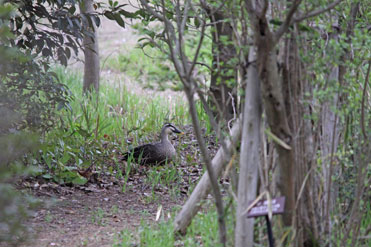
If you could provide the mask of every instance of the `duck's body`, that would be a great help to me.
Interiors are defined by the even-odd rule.
[[[183,133],[172,124],[165,124],[162,128],[160,138],[161,138],[160,142],[150,144],[146,144],[136,147],[124,154],[122,160],[131,160],[142,165],[158,165],[162,164],[166,162],[170,162],[176,155],[176,151],[174,147],[170,141],[168,135],[171,133]]]

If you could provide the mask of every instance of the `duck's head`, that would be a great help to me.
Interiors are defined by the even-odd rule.
[[[162,128],[161,135],[168,135],[173,133],[178,134],[183,134],[183,132],[177,128],[177,127],[170,123],[165,123]]]

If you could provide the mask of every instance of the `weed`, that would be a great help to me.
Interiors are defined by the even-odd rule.
[[[45,220],[48,224],[49,223],[53,221],[53,215],[48,211],[46,215],[45,216]]]
[[[112,215],[118,215],[119,209],[117,205],[114,205],[112,206],[110,211]]]
[[[94,212],[93,210],[91,217],[92,223],[102,226],[104,226],[104,221],[105,213],[103,209],[101,208],[97,208]]]
[[[178,195],[180,194],[179,187],[177,186],[182,180],[182,178],[177,169],[176,166],[172,165],[165,164],[164,166],[153,167],[147,172],[147,176],[145,181],[151,188],[151,196],[144,197],[147,203],[156,201],[157,197],[155,191],[160,187],[164,187],[168,190],[170,189],[171,190],[173,195]]]
[[[140,214],[144,217],[146,217],[150,215],[150,212],[147,210],[145,209],[141,211]]]
[[[129,230],[121,230],[119,234],[115,236],[114,241],[113,247],[131,247],[136,245],[132,242],[134,242],[134,238],[132,234]]]

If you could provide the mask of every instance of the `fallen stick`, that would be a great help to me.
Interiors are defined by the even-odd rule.
[[[179,233],[185,234],[187,228],[191,222],[193,218],[199,210],[201,206],[201,200],[205,198],[209,194],[211,185],[209,175],[206,171],[188,199],[182,208],[182,209],[177,215],[174,221],[174,231]],[[217,178],[219,177],[223,170],[225,166],[231,157],[225,153],[223,147],[220,147],[212,161],[212,166],[214,170]],[[231,132],[231,136],[226,141],[227,153],[231,153],[237,142],[240,138],[241,132],[241,122],[239,118],[233,126]]]

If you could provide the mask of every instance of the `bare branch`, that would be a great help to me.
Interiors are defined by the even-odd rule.
[[[209,194],[210,190],[210,177],[208,173],[209,172],[205,172],[184,205],[181,210],[175,218],[174,223],[174,229],[177,233],[179,231],[183,233],[185,232],[186,228],[191,222],[191,221],[194,216],[199,210],[201,206],[201,201]],[[212,166],[215,173],[218,177],[221,174],[226,164],[230,160],[225,153],[224,148],[220,147],[217,152],[212,161]],[[235,123],[230,134],[230,138],[227,139],[227,147],[228,152],[232,152],[237,143],[240,139],[241,135],[241,130],[242,126],[241,115]]]
[[[362,96],[361,111],[361,127],[363,135],[365,140],[367,140],[367,136],[365,128],[365,122],[364,124],[365,119],[364,115],[365,109],[365,101],[367,94],[366,95],[367,89],[367,85],[369,81],[370,70],[371,62],[371,61],[369,61],[368,66],[368,68],[365,80]]]
[[[285,20],[278,30],[275,32],[274,37],[275,44],[288,29],[292,22],[293,18],[293,16],[297,10],[302,1],[303,0],[295,0],[292,5],[287,15]]]
[[[268,9],[269,3],[268,5],[268,0],[264,0],[262,10],[260,14],[260,18],[261,17],[265,16]]]
[[[146,9],[149,13],[161,21],[166,22],[164,21],[168,21],[164,16],[156,12],[153,8],[149,6],[147,1],[143,0],[140,0],[141,3]]]
[[[183,19],[180,27],[180,31],[183,35],[185,28],[186,22],[188,17],[188,13],[190,6],[190,0],[187,0],[185,5],[184,10]]]
[[[306,19],[319,15],[332,9],[336,6],[341,2],[344,0],[338,0],[328,5],[324,8],[315,10],[298,17],[293,20],[295,22],[300,22]]]
[[[178,33],[178,39],[176,43],[176,46],[177,56],[179,56],[180,60],[182,63],[185,75],[187,74],[188,69],[188,65],[187,58],[184,53],[183,51],[184,43],[184,33],[187,17],[188,19],[188,13],[190,0],[186,1],[186,4],[184,10],[183,17],[182,21],[181,18],[180,5],[180,1],[178,0],[176,6],[176,14]],[[165,6],[164,1],[162,1],[164,10],[165,12]]]
[[[191,75],[194,68],[199,55],[200,50],[202,45],[205,31],[206,21],[202,20],[201,18],[197,17],[198,20],[201,21],[202,25],[200,37],[200,40],[199,40],[195,55],[194,56],[191,66],[188,72],[188,76],[190,76]],[[193,7],[192,3],[191,5],[191,9],[194,10]]]
[[[210,179],[213,194],[215,201],[216,206],[218,215],[218,219],[220,239],[221,244],[225,247],[227,238],[226,233],[225,217],[222,196],[218,185],[217,178],[216,174],[212,166],[212,162],[206,147],[204,138],[202,136],[200,125],[195,105],[194,98],[193,94],[190,94],[189,90],[185,90],[186,95],[189,103],[190,112],[195,133],[197,141],[198,141],[201,153],[207,169]]]
[[[255,12],[255,8],[254,8],[252,3],[251,0],[246,0],[245,2],[246,8],[249,14],[253,14]]]

